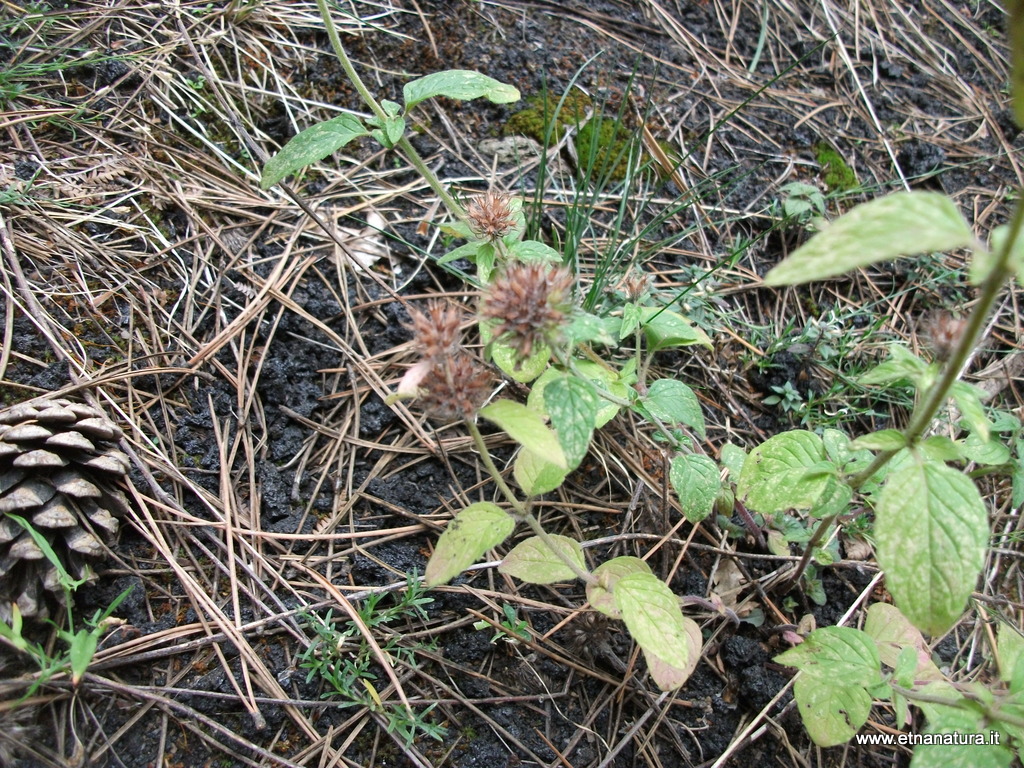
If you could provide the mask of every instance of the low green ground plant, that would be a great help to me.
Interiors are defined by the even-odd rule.
[[[408,709],[403,706],[392,706],[383,702],[374,684],[378,678],[374,670],[374,654],[356,621],[350,619],[343,622],[334,618],[332,610],[323,615],[306,614],[305,619],[314,636],[299,658],[298,667],[307,671],[306,682],[318,680],[326,686],[321,698],[339,700],[339,706],[361,706],[381,716],[387,732],[396,734],[409,746],[420,732],[439,741],[446,730],[428,717],[436,704],[420,709]],[[415,667],[417,649],[402,641],[402,634],[391,625],[409,621],[427,619],[425,609],[434,599],[425,595],[421,580],[411,573],[404,590],[397,592],[378,592],[370,594],[358,604],[358,613],[363,624],[371,630],[379,629],[387,635],[380,648],[389,657]]]
[[[1018,453],[1022,426],[1014,416],[985,407],[981,391],[959,379],[1002,289],[1011,278],[1024,279],[1023,209],[1018,200],[1011,221],[982,244],[952,200],[932,192],[897,192],[857,206],[832,222],[766,275],[767,286],[793,286],[910,255],[969,248],[974,254],[969,276],[979,296],[966,318],[936,318],[930,353],[922,356],[894,343],[884,361],[858,379],[863,387],[913,387],[916,402],[906,427],[853,435],[838,429],[790,429],[751,448],[723,445],[717,460],[701,449],[705,426],[699,401],[689,386],[676,378],[650,378],[652,357],[661,350],[712,343],[639,268],[630,275],[617,305],[583,305],[578,273],[565,267],[565,255],[540,240],[526,239],[521,200],[490,192],[461,206],[404,139],[406,116],[421,101],[436,96],[510,103],[519,97],[515,89],[474,72],[444,71],[406,83],[403,104],[373,99],[348,61],[323,0],[319,3],[338,57],[374,115],[365,121],[349,114],[302,131],[265,166],[264,188],[363,135],[403,153],[448,206],[456,220],[442,225],[448,234],[467,240],[441,259],[472,261],[483,292],[475,315],[485,355],[503,374],[529,388],[526,401],[494,397],[492,370],[462,342],[462,310],[437,300],[411,310],[412,330],[422,359],[405,374],[394,398],[414,398],[434,418],[462,422],[503,502],[481,501],[460,509],[441,535],[425,571],[426,586],[446,584],[524,525],[533,533],[505,554],[498,571],[531,584],[583,581],[591,608],[623,622],[644,653],[651,678],[665,691],[680,689],[698,662],[703,641],[698,625],[680,611],[681,599],[638,557],[620,557],[589,567],[579,541],[547,532],[537,513],[537,499],[559,488],[589,451],[596,432],[623,410],[650,425],[670,452],[669,482],[686,519],[693,523],[734,507],[774,525],[786,543],[802,542],[804,554],[790,580],[814,587],[817,573],[835,560],[834,528],[864,506],[874,512],[873,539],[895,605],[871,605],[863,628],[823,627],[777,659],[800,670],[795,683],[796,701],[812,739],[823,747],[847,742],[865,724],[875,700],[890,701],[902,728],[914,703],[926,716],[925,736],[962,732],[993,735],[984,748],[970,753],[921,747],[915,753],[914,766],[946,765],[953,758],[978,766],[1009,766],[1024,735],[1024,639],[1011,623],[1000,624],[992,650],[999,663],[1000,681],[989,685],[952,683],[929,661],[924,636],[939,637],[962,619],[982,569],[989,541],[988,509],[967,467],[976,466],[1013,475],[1015,505],[1024,501],[1024,474]],[[512,470],[516,491],[497,467],[480,431],[480,420],[491,422],[520,446]],[[950,437],[930,433],[951,400],[958,415]],[[1015,94],[1015,110],[1024,123],[1024,96]]]

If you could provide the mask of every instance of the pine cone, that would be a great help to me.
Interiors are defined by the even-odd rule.
[[[130,466],[127,456],[115,448],[122,431],[95,408],[65,399],[45,399],[16,405],[0,411],[0,617],[9,622],[12,602],[16,603],[23,616],[46,618],[53,604],[63,604],[65,595],[56,570],[32,536],[12,515],[20,516],[48,542],[67,572],[75,579],[91,580],[96,577],[90,565],[105,555],[104,541],[111,541],[119,528],[117,519],[128,511],[128,501],[119,487]]]

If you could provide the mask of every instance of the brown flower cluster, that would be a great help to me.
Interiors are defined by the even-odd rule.
[[[432,299],[427,304],[425,312],[414,308],[409,309],[411,320],[409,327],[424,358],[435,362],[451,355],[461,346],[461,314],[457,308],[438,299]]]
[[[560,329],[567,319],[571,304],[572,276],[567,270],[539,262],[513,262],[493,281],[480,309],[483,319],[493,322],[494,338],[510,345],[521,359],[528,358],[538,346],[556,344]]]
[[[464,351],[460,352],[432,366],[420,383],[419,402],[426,413],[446,421],[473,417],[486,400],[492,389],[493,382],[491,374],[481,363]]]
[[[492,376],[486,368],[463,349],[460,326],[461,318],[457,308],[438,300],[431,300],[423,311],[410,307],[411,323],[409,327],[422,354],[422,359],[406,372],[398,388],[399,396],[416,397],[425,412],[440,419],[472,418],[491,392]]]
[[[950,357],[963,336],[967,325],[966,318],[959,317],[947,311],[936,311],[928,317],[925,329],[926,337],[937,361],[944,362]]]
[[[494,242],[500,239],[514,230],[516,223],[516,218],[512,209],[510,195],[489,191],[472,200],[467,206],[466,213],[472,231],[478,238]]]

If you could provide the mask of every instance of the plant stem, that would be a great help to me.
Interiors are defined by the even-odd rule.
[[[815,549],[820,543],[828,530],[836,521],[841,514],[837,512],[822,519],[818,524],[806,545],[802,556],[793,575],[781,583],[786,585],[786,590],[796,587],[811,561]]]
[[[316,0],[318,9],[322,18],[334,52],[350,81],[363,101],[382,123],[390,119],[384,109],[371,93],[357,73],[342,44],[336,27],[331,16],[326,0]],[[464,210],[445,188],[436,174],[432,171],[409,141],[403,136],[395,144],[421,176],[435,192],[452,214],[461,220],[466,219]]]
[[[910,422],[903,432],[907,444],[913,446],[922,436],[939,410],[949,397],[952,386],[956,383],[980,339],[989,315],[1007,278],[1011,275],[1010,256],[1024,226],[1024,199],[1020,199],[1015,206],[1006,237],[989,273],[981,285],[980,295],[963,333],[946,364],[938,381],[931,387],[922,401],[913,411]],[[849,480],[851,488],[856,489],[865,483],[896,454],[896,449],[879,453],[868,468]]]
[[[517,516],[523,519],[530,515],[529,511],[508,485],[494,463],[485,444],[483,437],[476,423],[470,418],[463,419],[475,446],[488,473],[498,486],[502,493],[513,508]]]
[[[964,696],[964,700],[953,700],[940,696],[921,693],[912,689],[908,689],[895,685],[891,685],[893,692],[903,696],[909,700],[948,706],[952,708],[964,709],[970,712],[975,712],[974,707],[967,706],[967,700],[981,706],[983,714],[986,720],[1000,722],[1020,728],[1024,727],[1024,718],[1004,712],[996,708],[992,708],[975,695],[968,691],[957,689]]]
[[[490,456],[478,427],[473,420],[466,418],[464,421],[486,469],[514,510],[518,518],[526,522],[531,529],[558,558],[582,581],[593,584],[597,582],[596,578],[589,572],[570,559],[543,528],[537,519],[514,493],[506,482]]]
[[[436,175],[404,135],[396,144],[406,158],[421,175],[455,217],[463,221],[467,220],[464,209],[445,188]]]
[[[913,446],[921,438],[940,408],[944,405],[980,339],[989,315],[1007,278],[1013,273],[1010,264],[1013,247],[1024,227],[1024,198],[1018,200],[1013,212],[1006,237],[991,269],[981,285],[980,295],[962,335],[942,371],[941,376],[914,410],[908,425],[903,431],[907,446]],[[814,548],[820,542],[828,528],[836,521],[838,513],[821,519],[808,543],[803,556],[794,574],[787,582],[795,586],[810,561]],[[852,490],[860,488],[895,456],[897,449],[879,452],[867,468],[846,481]]]

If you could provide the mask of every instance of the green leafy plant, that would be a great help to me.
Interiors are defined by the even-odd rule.
[[[55,676],[70,673],[73,686],[77,686],[91,665],[99,640],[110,627],[110,620],[113,613],[130,592],[129,588],[116,597],[105,610],[96,612],[92,618],[85,621],[86,627],[74,632],[58,628],[57,636],[66,647],[54,654],[41,644],[27,639],[23,634],[23,624],[21,615],[16,605],[12,607],[12,619],[10,624],[0,620],[0,638],[13,649],[26,655],[38,666],[38,672],[29,683],[23,698],[28,698]]]
[[[763,404],[771,406],[778,406],[785,412],[798,412],[804,409],[806,405],[803,397],[792,382],[786,382],[784,385],[771,387],[775,394],[769,396],[763,399]]]
[[[404,139],[405,116],[417,103],[434,96],[514,101],[516,91],[475,72],[437,73],[405,85],[404,105],[373,100],[351,67],[322,2],[318,0],[338,57],[374,115],[368,122],[346,115],[299,133],[264,169],[265,187],[362,135],[403,152],[457,218],[443,227],[448,235],[467,240],[440,260],[468,259],[483,293],[476,315],[486,357],[505,375],[529,387],[527,400],[492,399],[491,371],[462,344],[460,311],[437,301],[411,311],[413,335],[423,358],[406,372],[393,398],[415,398],[432,417],[462,422],[499,494],[499,501],[479,501],[459,511],[441,535],[426,568],[425,585],[446,584],[524,525],[533,533],[508,550],[498,570],[534,585],[581,580],[594,610],[623,621],[647,659],[648,670],[658,687],[670,691],[683,685],[699,658],[702,641],[698,626],[680,612],[680,600],[639,557],[618,557],[591,567],[578,540],[547,532],[533,511],[537,498],[560,487],[590,449],[596,431],[623,410],[650,424],[670,453],[669,479],[684,515],[692,523],[735,509],[751,530],[766,525],[777,532],[773,546],[802,543],[804,554],[791,581],[805,580],[814,598],[818,572],[835,558],[830,532],[857,506],[874,510],[873,538],[896,606],[871,606],[864,630],[830,626],[811,633],[803,644],[778,658],[802,671],[796,683],[796,700],[812,738],[822,746],[843,743],[865,723],[875,699],[891,699],[903,725],[911,700],[925,712],[932,731],[990,724],[1004,739],[985,755],[984,765],[1008,765],[1024,732],[1022,644],[1015,629],[1001,630],[996,646],[1003,688],[952,685],[924,659],[923,633],[940,636],[960,620],[982,568],[988,540],[987,510],[972,477],[959,467],[968,461],[1013,472],[1015,498],[1024,498],[1024,470],[997,435],[1021,433],[1013,416],[989,414],[978,390],[958,380],[1001,289],[1012,276],[1024,277],[1024,247],[1019,246],[1024,210],[1019,201],[1009,225],[994,231],[988,248],[979,242],[951,199],[931,192],[901,192],[864,203],[832,222],[766,276],[767,286],[799,285],[908,255],[965,248],[975,251],[970,274],[980,296],[964,322],[947,322],[933,334],[933,356],[927,360],[895,344],[886,360],[858,380],[865,387],[911,386],[918,396],[907,426],[852,437],[839,430],[791,430],[772,437],[748,451],[726,445],[718,463],[695,447],[705,430],[697,396],[684,382],[671,378],[648,380],[652,355],[664,349],[711,344],[707,336],[654,290],[642,271],[629,278],[618,303],[577,302],[579,275],[559,265],[576,263],[547,244],[526,237],[521,200],[490,192],[460,206]],[[512,472],[518,493],[498,470],[480,431],[481,418],[504,432],[519,446]],[[928,429],[949,399],[955,403],[964,437],[929,436]],[[848,188],[849,167],[823,158],[830,172],[842,175],[830,188]],[[937,765],[938,754],[919,749],[914,765]],[[792,190],[805,197],[803,213],[822,207],[809,191]],[[1020,43],[1022,4],[1013,3],[1015,40]],[[796,407],[795,397],[783,387],[777,404]],[[359,664],[341,679],[367,681]],[[1018,95],[1014,105],[1020,119],[1024,108]]]
[[[685,383],[672,379],[641,381],[651,354],[664,349],[711,343],[706,335],[649,290],[644,276],[638,276],[621,311],[591,314],[573,306],[574,274],[551,265],[561,263],[561,254],[541,241],[525,239],[521,201],[489,192],[462,209],[405,139],[405,115],[423,100],[438,96],[462,99],[485,97],[499,104],[519,99],[517,90],[483,75],[465,71],[440,72],[412,81],[404,86],[404,105],[373,99],[350,64],[323,0],[318,0],[336,55],[374,116],[365,122],[348,114],[305,129],[265,165],[262,184],[265,188],[364,135],[404,154],[457,217],[444,231],[469,241],[443,257],[442,264],[461,257],[475,263],[478,281],[488,289],[479,309],[479,327],[488,357],[509,377],[533,385],[526,404],[503,398],[483,406],[491,391],[490,372],[462,346],[457,313],[435,301],[423,312],[412,309],[413,329],[424,358],[406,373],[395,397],[417,397],[425,410],[442,419],[462,419],[508,508],[482,501],[461,510],[442,535],[427,566],[425,581],[430,587],[450,581],[490,549],[503,543],[522,521],[535,535],[519,543],[504,560],[501,571],[536,584],[576,578],[583,580],[594,608],[624,621],[643,650],[656,683],[665,690],[680,687],[700,657],[701,635],[695,623],[682,615],[678,600],[639,558],[617,558],[590,571],[577,541],[547,533],[531,510],[535,498],[560,486],[586,455],[595,431],[625,407],[654,424],[680,454],[672,462],[673,477],[689,518],[698,521],[710,513],[719,485],[713,460],[685,449],[671,430],[688,429],[703,437],[703,416],[696,396]],[[513,473],[523,497],[510,488],[485,447],[477,419],[488,420],[521,446]],[[616,346],[626,338],[635,343],[635,354],[619,367],[594,362],[593,346]],[[342,667],[327,672],[344,683],[363,676],[365,669]]]
[[[850,739],[868,719],[873,698],[891,699],[905,724],[907,700],[918,703],[929,719],[928,734],[963,728],[980,733],[986,723],[1003,736],[1000,742],[969,753],[973,765],[1008,765],[1020,741],[1021,705],[1012,684],[1008,690],[956,686],[930,670],[924,679],[917,659],[923,647],[921,632],[940,636],[961,618],[982,568],[989,535],[987,510],[972,478],[953,465],[969,460],[1011,465],[1011,454],[997,439],[980,391],[958,380],[965,361],[976,345],[993,302],[1008,278],[1021,272],[1021,254],[1014,246],[1023,220],[1019,203],[1010,225],[993,233],[991,251],[978,242],[951,200],[933,193],[898,193],[860,205],[835,221],[767,275],[766,283],[788,285],[839,274],[849,269],[927,250],[949,250],[969,246],[976,252],[970,273],[982,296],[965,323],[944,318],[933,319],[934,360],[926,361],[895,345],[887,360],[860,378],[863,384],[881,386],[910,383],[920,396],[907,428],[870,433],[851,441],[840,433],[789,432],[774,437],[755,450],[760,461],[746,461],[739,485],[749,507],[765,512],[787,506],[812,510],[822,521],[808,545],[808,554],[858,492],[865,495],[875,511],[874,536],[878,558],[897,606],[871,606],[865,630],[832,626],[814,631],[803,644],[779,656],[779,660],[802,670],[794,691],[811,737],[821,745],[835,745]],[[949,398],[957,405],[966,438],[927,437],[927,428]],[[922,749],[915,753],[914,765],[948,764],[951,755]],[[882,642],[896,642],[899,655],[884,655]],[[883,662],[892,670],[883,674]]]
[[[802,182],[792,182],[785,185],[779,190],[782,202],[783,212],[786,218],[804,221],[808,220],[815,216],[824,216],[826,208],[825,198],[822,193],[816,186]]]
[[[374,667],[374,655],[357,622],[351,618],[341,625],[330,610],[323,616],[305,613],[305,620],[316,635],[299,658],[299,667],[307,670],[306,683],[319,678],[327,686],[321,698],[341,698],[340,706],[362,706],[382,717],[387,731],[396,734],[409,746],[420,732],[438,741],[444,737],[445,728],[427,717],[436,705],[417,710],[383,702],[374,684],[377,677]],[[372,630],[379,629],[386,633],[386,641],[379,646],[384,653],[414,667],[417,648],[402,642],[402,635],[388,626],[393,623],[426,618],[425,607],[434,601],[426,596],[420,580],[415,574],[409,574],[404,591],[391,593],[374,592],[358,604],[358,614],[363,625]],[[383,604],[388,595],[396,597],[390,605]]]
[[[487,621],[482,620],[474,622],[473,627],[477,630],[494,629],[494,633],[490,640],[492,644],[502,641],[513,643],[530,640],[527,622],[518,618],[514,607],[506,603],[502,608],[502,618],[496,627]]]

